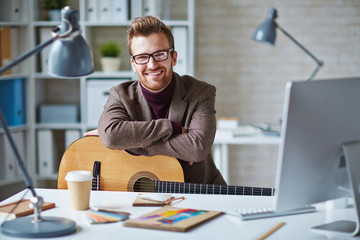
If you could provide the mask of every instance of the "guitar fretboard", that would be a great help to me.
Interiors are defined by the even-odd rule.
[[[154,180],[155,188],[155,192],[162,193],[178,193],[201,194],[207,194],[230,195],[244,195],[267,196],[274,196],[275,188],[250,187],[242,186],[227,186],[223,185],[203,184],[190,183],[174,182]]]

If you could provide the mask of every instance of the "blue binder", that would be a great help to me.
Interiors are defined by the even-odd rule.
[[[4,80],[0,80],[0,107],[2,111],[6,121],[9,126],[14,126],[21,125],[25,124],[25,117],[24,98],[25,100],[24,93],[24,86],[23,79],[19,78]]]

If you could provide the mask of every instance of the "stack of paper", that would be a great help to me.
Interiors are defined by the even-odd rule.
[[[128,219],[130,214],[129,213],[121,212],[117,212],[103,211],[87,210],[89,211],[85,211],[84,213],[87,219],[91,224],[108,223],[114,222],[123,221]]]

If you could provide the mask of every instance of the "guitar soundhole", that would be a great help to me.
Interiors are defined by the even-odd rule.
[[[150,179],[145,177],[143,177],[139,179],[134,183],[134,192],[155,192],[155,186],[153,180]]]
[[[146,171],[142,171],[133,175],[130,179],[128,183],[127,189],[128,191],[141,192],[155,192],[155,185],[154,180],[159,180],[159,178],[154,174],[150,172]]]

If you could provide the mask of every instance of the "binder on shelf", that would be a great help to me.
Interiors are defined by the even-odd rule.
[[[80,131],[78,130],[65,130],[65,149],[66,149],[76,140],[80,138]]]
[[[4,5],[0,8],[0,21],[8,21],[17,22],[22,21],[24,12],[23,13],[22,4],[22,0],[13,0],[9,1],[6,1],[6,4],[2,4]]]
[[[9,27],[0,27],[0,67],[2,67],[10,63],[11,59],[11,51],[12,47],[11,40],[11,28]],[[11,74],[11,69],[7,71],[2,75]]]
[[[23,125],[25,122],[25,117],[24,98],[25,100],[24,93],[24,88],[23,79],[19,78],[4,80],[0,81],[0,106],[6,121],[9,126]]]
[[[143,15],[143,0],[132,0],[131,3],[131,18],[132,20]]]
[[[47,47],[42,50],[40,54],[40,61],[41,65],[40,70],[42,72],[46,72],[47,70],[47,65],[49,52],[51,48]],[[51,38],[51,34],[52,28],[48,27],[41,27],[39,30],[39,35],[40,43],[42,43],[50,39]]]
[[[86,11],[87,17],[87,21],[91,22],[95,22],[98,21],[99,15],[98,17],[99,11],[98,13],[99,7],[99,1],[97,0],[87,0]]]
[[[127,21],[128,19],[128,9],[127,0],[110,0],[111,8],[110,7],[110,12],[111,20],[114,22],[118,22]]]
[[[112,6],[110,4],[110,0],[101,0],[100,3],[100,21],[103,22],[110,22],[111,19],[110,14],[111,14],[110,10]]]
[[[0,137],[0,179],[11,179],[15,178],[16,167],[16,163],[14,159],[12,150],[4,134],[1,134]]]
[[[87,125],[90,127],[97,127],[99,119],[104,108],[104,106],[107,100],[109,95],[109,91],[111,87],[128,80],[128,79],[109,80],[93,79],[87,81],[86,91],[87,93],[87,98],[86,102],[87,108]]]
[[[40,123],[77,123],[78,121],[78,106],[74,104],[41,104],[39,108]]]
[[[40,176],[45,177],[52,176],[55,172],[55,165],[54,163],[56,154],[55,149],[55,144],[54,140],[53,133],[51,130],[39,130],[37,133],[37,144],[38,168],[38,172]]]
[[[187,29],[188,28],[184,27],[177,26],[172,28],[172,32],[174,37],[175,45],[175,49],[178,53],[177,58],[177,63],[174,67],[174,71],[178,73],[180,75],[188,74],[188,70],[187,66],[188,62],[188,44]]]
[[[22,131],[17,131],[19,132],[14,132],[12,133],[13,139],[18,150],[19,154],[21,158],[24,162],[24,164],[26,164],[25,151],[24,136],[24,132]],[[16,162],[15,156],[11,150],[12,155],[12,159],[11,160],[14,165],[15,175],[17,177],[22,176],[22,172],[21,174],[20,169],[18,166]],[[10,144],[8,147],[10,148]]]
[[[150,15],[154,16],[159,17],[158,12],[159,14],[159,8],[161,5],[157,3],[161,1],[159,0],[143,0],[143,15]]]

